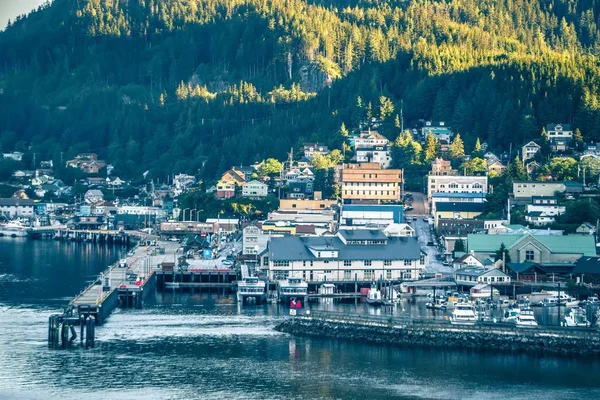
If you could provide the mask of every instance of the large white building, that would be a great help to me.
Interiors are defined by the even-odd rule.
[[[164,216],[164,212],[161,208],[157,207],[145,206],[121,206],[117,208],[117,214],[141,215],[155,215],[158,217]]]
[[[29,199],[2,198],[0,198],[0,214],[10,218],[23,217],[30,218],[34,216],[34,201]]]
[[[428,201],[431,202],[432,196],[435,193],[488,193],[488,176],[464,176],[460,175],[454,176],[430,175],[428,177]]]
[[[482,203],[486,201],[486,193],[441,193],[433,193],[431,197],[431,215],[435,215],[437,203]]]
[[[369,282],[377,280],[391,280],[398,281],[419,279],[421,273],[428,263],[427,254],[421,251],[417,237],[387,237],[382,231],[376,230],[356,229],[358,230],[341,230],[333,237],[296,236],[274,237],[269,241],[266,251],[262,255],[262,268],[271,280],[283,280],[290,276],[301,277],[309,282],[350,282],[354,281]]]
[[[259,224],[253,224],[250,224],[243,228],[242,243],[242,255],[257,255],[265,250],[270,237],[273,236],[271,233],[264,233],[261,228]]]

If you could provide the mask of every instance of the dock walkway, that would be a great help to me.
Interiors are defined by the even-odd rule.
[[[69,303],[78,313],[95,314],[97,324],[102,324],[118,304],[118,292],[141,292],[148,281],[154,278],[154,271],[162,262],[176,262],[177,253],[179,249],[179,243],[159,241],[156,246],[138,246],[134,249],[132,254],[126,257],[126,267],[120,267],[121,259],[111,266]],[[158,249],[164,248],[164,253]]]

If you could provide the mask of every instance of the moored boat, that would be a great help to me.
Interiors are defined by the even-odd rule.
[[[279,300],[286,304],[293,298],[300,300],[306,303],[306,298],[308,294],[308,283],[301,278],[297,277],[288,277],[287,279],[281,280],[277,282],[277,292]]]
[[[458,303],[455,308],[450,319],[452,324],[465,325],[474,325],[477,320],[477,317],[473,305],[466,303]]]
[[[533,310],[530,308],[521,309],[515,320],[515,325],[518,327],[526,327],[539,326],[535,318]]]
[[[377,287],[378,286],[374,283],[373,283],[367,294],[367,298],[366,299],[367,303],[373,306],[379,306],[383,304],[383,300],[381,292]]]
[[[23,237],[27,236],[28,232],[28,228],[24,226],[18,221],[11,221],[4,224],[0,224],[0,236],[17,237]]]
[[[564,321],[562,322],[563,326],[572,327],[586,327],[590,326],[590,324],[586,317],[586,313],[584,309],[579,307],[573,307],[567,314],[564,318]]]

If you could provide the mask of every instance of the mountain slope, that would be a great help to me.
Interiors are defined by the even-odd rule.
[[[19,21],[0,34],[0,113],[1,151],[29,145],[42,158],[52,157],[56,161],[80,151],[96,151],[114,163],[119,174],[135,175],[150,168],[157,177],[170,172],[199,172],[208,179],[232,164],[248,163],[266,156],[283,157],[292,145],[297,148],[304,141],[323,141],[338,148],[343,138],[337,133],[342,122],[353,128],[370,113],[377,115],[380,95],[393,99],[396,112],[386,116],[382,130],[392,139],[399,133],[392,122],[403,98],[405,126],[411,126],[422,118],[447,120],[472,144],[478,136],[500,150],[538,136],[544,122],[576,122],[586,138],[600,139],[597,96],[600,76],[596,56],[600,47],[596,23],[599,13],[599,1],[472,0],[450,1],[354,1],[351,6],[337,1],[271,0],[78,0],[55,0],[51,5]]]

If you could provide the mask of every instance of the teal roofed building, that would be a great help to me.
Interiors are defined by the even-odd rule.
[[[496,235],[474,234],[468,235],[467,243],[468,251],[472,251],[476,258],[482,259],[493,257],[502,244],[507,248],[511,262],[516,263],[530,262],[535,263],[573,263],[582,256],[596,256],[594,240],[592,236],[572,235],[537,235],[529,233],[519,233],[517,234],[500,234]]]

